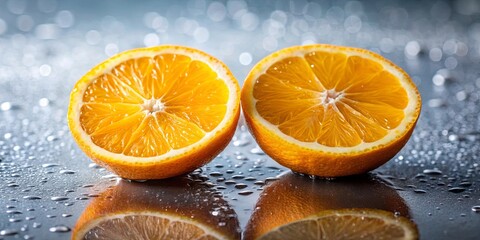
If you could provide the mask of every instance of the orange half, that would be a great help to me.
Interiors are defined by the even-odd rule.
[[[421,98],[415,85],[404,71],[378,54],[362,49],[318,44],[306,46],[297,46],[281,50],[266,57],[255,66],[246,78],[242,91],[242,106],[247,123],[260,146],[269,155],[283,165],[302,173],[331,177],[362,173],[382,165],[397,153],[409,139],[419,115],[421,106]]]
[[[227,67],[220,61],[198,50],[186,47],[165,45],[156,47],[130,50],[117,55],[96,66],[78,81],[71,93],[68,117],[69,126],[74,138],[82,150],[95,161],[125,178],[138,179],[154,179],[170,177],[194,170],[212,159],[227,145],[234,133],[239,115],[239,100],[240,90],[237,82]]]

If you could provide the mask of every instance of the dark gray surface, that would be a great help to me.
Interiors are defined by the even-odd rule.
[[[223,60],[241,83],[254,63],[271,52],[287,46],[317,42],[363,47],[380,53],[406,70],[421,89],[423,108],[416,130],[405,148],[392,161],[373,172],[388,181],[387,186],[396,190],[408,207],[412,219],[418,226],[422,239],[477,239],[480,234],[480,212],[473,212],[472,207],[480,205],[479,177],[480,133],[480,2],[473,0],[451,1],[321,1],[308,3],[304,1],[240,1],[214,2],[198,0],[180,1],[174,5],[156,1],[60,1],[52,0],[26,1],[0,0],[0,239],[69,239],[71,232],[51,232],[51,228],[60,225],[72,228],[90,200],[119,180],[103,169],[96,168],[74,143],[66,124],[66,111],[69,93],[74,84],[87,70],[116,52],[152,44],[178,44],[196,47]],[[235,139],[213,162],[202,168],[203,181],[213,183],[221,195],[236,212],[243,230],[263,188],[252,181],[233,175],[240,175],[261,181],[287,171],[266,156],[250,151],[257,146],[244,127],[239,126]],[[247,188],[239,190],[227,182],[217,180],[221,178],[247,184]],[[56,196],[66,196],[67,200],[53,201]],[[254,191],[249,196],[238,193],[249,190]],[[463,185],[465,189],[451,189]]]

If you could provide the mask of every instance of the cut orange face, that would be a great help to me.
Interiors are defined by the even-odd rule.
[[[327,177],[343,176],[362,173],[373,169],[383,164],[394,156],[405,144],[410,137],[420,113],[421,99],[418,90],[407,74],[401,69],[378,54],[362,49],[319,44],[307,46],[297,46],[281,50],[261,60],[247,76],[242,91],[242,105],[246,121],[261,148],[275,160],[297,172]]]
[[[125,178],[136,179],[155,179],[171,177],[191,171],[205,164],[223,150],[233,136],[239,116],[239,100],[240,90],[237,82],[227,67],[220,61],[196,49],[177,46],[160,46],[149,48],[130,50],[117,55],[96,66],[77,82],[71,94],[68,116],[69,126],[74,138],[82,150],[93,160]]]

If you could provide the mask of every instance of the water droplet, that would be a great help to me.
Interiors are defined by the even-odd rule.
[[[466,189],[462,187],[451,187],[453,188],[449,188],[448,191],[454,193],[460,193],[465,191]]]
[[[236,181],[232,180],[228,180],[224,182],[226,185],[232,185],[236,184]]]
[[[432,48],[429,52],[429,56],[432,61],[437,62],[441,60],[442,58],[443,53],[441,49],[439,48]]]
[[[250,151],[252,154],[261,155],[265,155],[265,154],[261,148],[257,146],[257,147],[251,149]]]
[[[62,174],[75,174],[76,172],[77,171],[69,170],[60,170],[59,173]]]
[[[212,210],[211,215],[216,216],[218,216],[219,215],[219,211],[213,211]]]
[[[261,186],[265,184],[265,182],[260,180],[261,181],[255,181],[254,184],[256,185],[260,185]]]
[[[245,65],[243,66],[247,66],[251,64],[252,60],[252,55],[248,52],[242,52],[239,56],[239,60],[240,64]]]
[[[233,145],[237,147],[240,147],[248,145],[251,142],[247,139],[238,139],[240,140],[233,141]]]
[[[241,175],[234,175],[230,178],[235,179],[242,179],[246,177],[242,175]]]
[[[0,236],[10,236],[14,235],[18,233],[18,230],[12,229],[5,229],[0,231]]]
[[[67,217],[71,217],[73,215],[71,214],[67,214],[63,213],[65,214],[60,215],[65,218]]]
[[[253,191],[247,190],[243,191],[238,192],[239,195],[245,196],[249,195],[253,193]]]
[[[24,235],[23,238],[27,240],[30,239],[34,239],[34,237],[30,235],[26,234],[28,235]]]
[[[235,157],[237,158],[235,159],[240,160],[248,160],[248,157],[244,155],[239,155]]]
[[[20,211],[16,210],[7,210],[6,213],[9,214],[24,214]]]
[[[59,166],[61,165],[54,163],[46,163],[41,165],[43,168],[49,168]]]
[[[34,196],[24,196],[23,199],[32,200],[40,200],[41,198],[42,197]]]
[[[226,17],[227,13],[226,8],[224,4],[220,2],[212,2],[209,6],[207,10],[207,15],[212,21],[219,22],[223,20]]]
[[[425,174],[432,175],[442,175],[442,171],[438,170],[440,169],[434,168],[432,169],[427,169],[423,170],[424,175]]]
[[[38,102],[39,106],[44,107],[48,106],[50,104],[50,100],[46,98],[40,98]]]
[[[21,219],[15,218],[11,218],[10,217],[9,222],[13,223],[17,222],[21,222],[23,220]]]
[[[470,187],[472,184],[472,182],[464,181],[466,182],[461,182],[459,185],[462,187]]]
[[[414,58],[421,52],[421,48],[420,44],[416,41],[411,41],[406,44],[405,49],[404,51],[406,56],[410,58]]]
[[[248,187],[248,185],[243,183],[239,183],[235,185],[235,188],[238,189],[243,189],[247,187]]]
[[[277,177],[268,177],[265,179],[265,183],[278,180],[280,179]]]
[[[4,139],[8,140],[9,139],[12,137],[12,133],[8,133],[8,132],[4,134]]]
[[[222,173],[218,172],[212,172],[211,171],[210,176],[214,177],[218,177],[224,175]]]
[[[432,108],[435,108],[442,107],[446,106],[446,102],[444,100],[437,98],[433,99],[430,99],[428,102],[428,106]]]
[[[74,16],[71,11],[65,10],[61,10],[63,11],[59,11],[56,16],[55,21],[58,26],[62,28],[67,28],[71,27],[74,23],[75,21]]]
[[[414,189],[413,191],[416,193],[422,194],[427,193],[427,191],[422,189]]]
[[[475,205],[477,206],[474,206],[471,208],[473,212],[480,213],[480,205]]]
[[[34,228],[39,228],[43,225],[41,223],[35,222],[32,224],[33,229]]]
[[[64,201],[69,199],[68,197],[58,196],[55,196],[51,197],[51,200],[54,201]]]
[[[0,110],[3,111],[8,111],[12,109],[12,104],[9,102],[4,102],[0,104]]]
[[[109,175],[105,175],[100,178],[104,179],[118,179],[119,178],[118,175],[114,174],[107,174]]]
[[[64,225],[59,225],[49,228],[49,231],[52,232],[60,232],[58,233],[69,232],[71,229],[70,228]]]
[[[90,168],[98,169],[103,168],[101,166],[95,163],[91,163],[87,166]]]
[[[50,136],[47,136],[46,140],[50,142],[60,139],[57,137],[52,135],[48,135]]]
[[[458,135],[454,134],[452,134],[448,136],[448,140],[452,142],[453,142],[458,140]]]

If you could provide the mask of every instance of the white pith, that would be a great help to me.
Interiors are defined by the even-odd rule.
[[[160,100],[162,99],[155,99],[151,98],[153,99],[144,99],[144,103],[141,105],[143,110],[146,111],[151,114],[158,112],[163,112],[165,109],[165,104]]]

